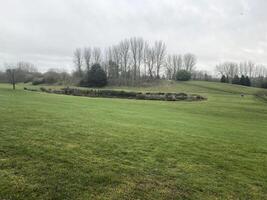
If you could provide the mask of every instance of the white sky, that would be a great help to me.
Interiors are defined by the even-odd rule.
[[[3,69],[3,63],[14,63],[18,61],[28,61],[36,64],[41,71],[51,68],[63,68],[70,71],[73,67],[72,58],[73,50],[77,47],[93,46],[104,47],[117,43],[122,39],[137,36],[150,41],[159,40],[165,41],[169,53],[176,53],[180,54],[191,52],[198,56],[198,69],[213,70],[215,64],[226,60],[233,61],[251,60],[257,63],[267,65],[267,0],[261,0],[134,0],[17,0],[0,0],[0,69]]]

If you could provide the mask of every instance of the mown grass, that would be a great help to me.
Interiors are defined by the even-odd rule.
[[[21,85],[17,91],[12,91],[8,85],[0,85],[0,199],[267,199],[267,104],[257,99],[253,94],[258,92],[258,89],[216,83],[198,82],[166,83],[157,87],[143,88],[123,88],[130,90],[157,91],[168,91],[196,93],[209,97],[207,101],[199,102],[170,102],[110,99],[78,97],[23,91]],[[241,93],[246,94],[242,99]]]

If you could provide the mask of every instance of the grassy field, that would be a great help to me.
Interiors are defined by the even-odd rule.
[[[260,89],[224,84],[192,81],[185,83],[163,82],[160,86],[143,88],[118,88],[130,90],[162,91],[196,93],[207,97],[208,101],[194,102],[174,102],[131,100],[92,98],[68,96],[24,91],[21,84],[16,91],[12,91],[10,85],[0,84],[0,199],[101,199],[247,199],[267,199],[267,103],[254,96]],[[241,98],[241,93],[246,95]]]

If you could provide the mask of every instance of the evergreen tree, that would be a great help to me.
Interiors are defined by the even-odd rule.
[[[239,75],[235,75],[233,79],[232,80],[232,84],[240,84],[240,80],[238,76]]]
[[[230,77],[226,76],[226,81],[225,79],[226,83],[229,83],[229,78]]]
[[[251,82],[248,76],[246,76],[245,79],[245,85],[247,86],[251,86]]]
[[[240,79],[240,85],[244,85],[245,87],[246,83],[246,79],[244,75],[242,75]]]
[[[86,78],[82,80],[81,85],[81,86],[92,87],[102,87],[106,85],[107,83],[107,76],[105,72],[98,63],[94,64],[88,72]]]
[[[226,83],[226,79],[225,75],[222,75],[221,80],[222,83]]]

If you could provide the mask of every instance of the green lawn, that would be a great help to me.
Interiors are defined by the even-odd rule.
[[[43,199],[167,199],[267,199],[267,103],[254,96],[260,89],[224,84],[192,81],[185,83],[164,82],[160,86],[144,88],[122,88],[127,90],[162,91],[196,93],[207,97],[208,101],[194,102],[170,102],[77,97],[24,91],[20,85],[16,91],[12,91],[10,85],[0,84],[0,199],[30,199],[34,200]],[[242,99],[241,93],[246,94]]]

